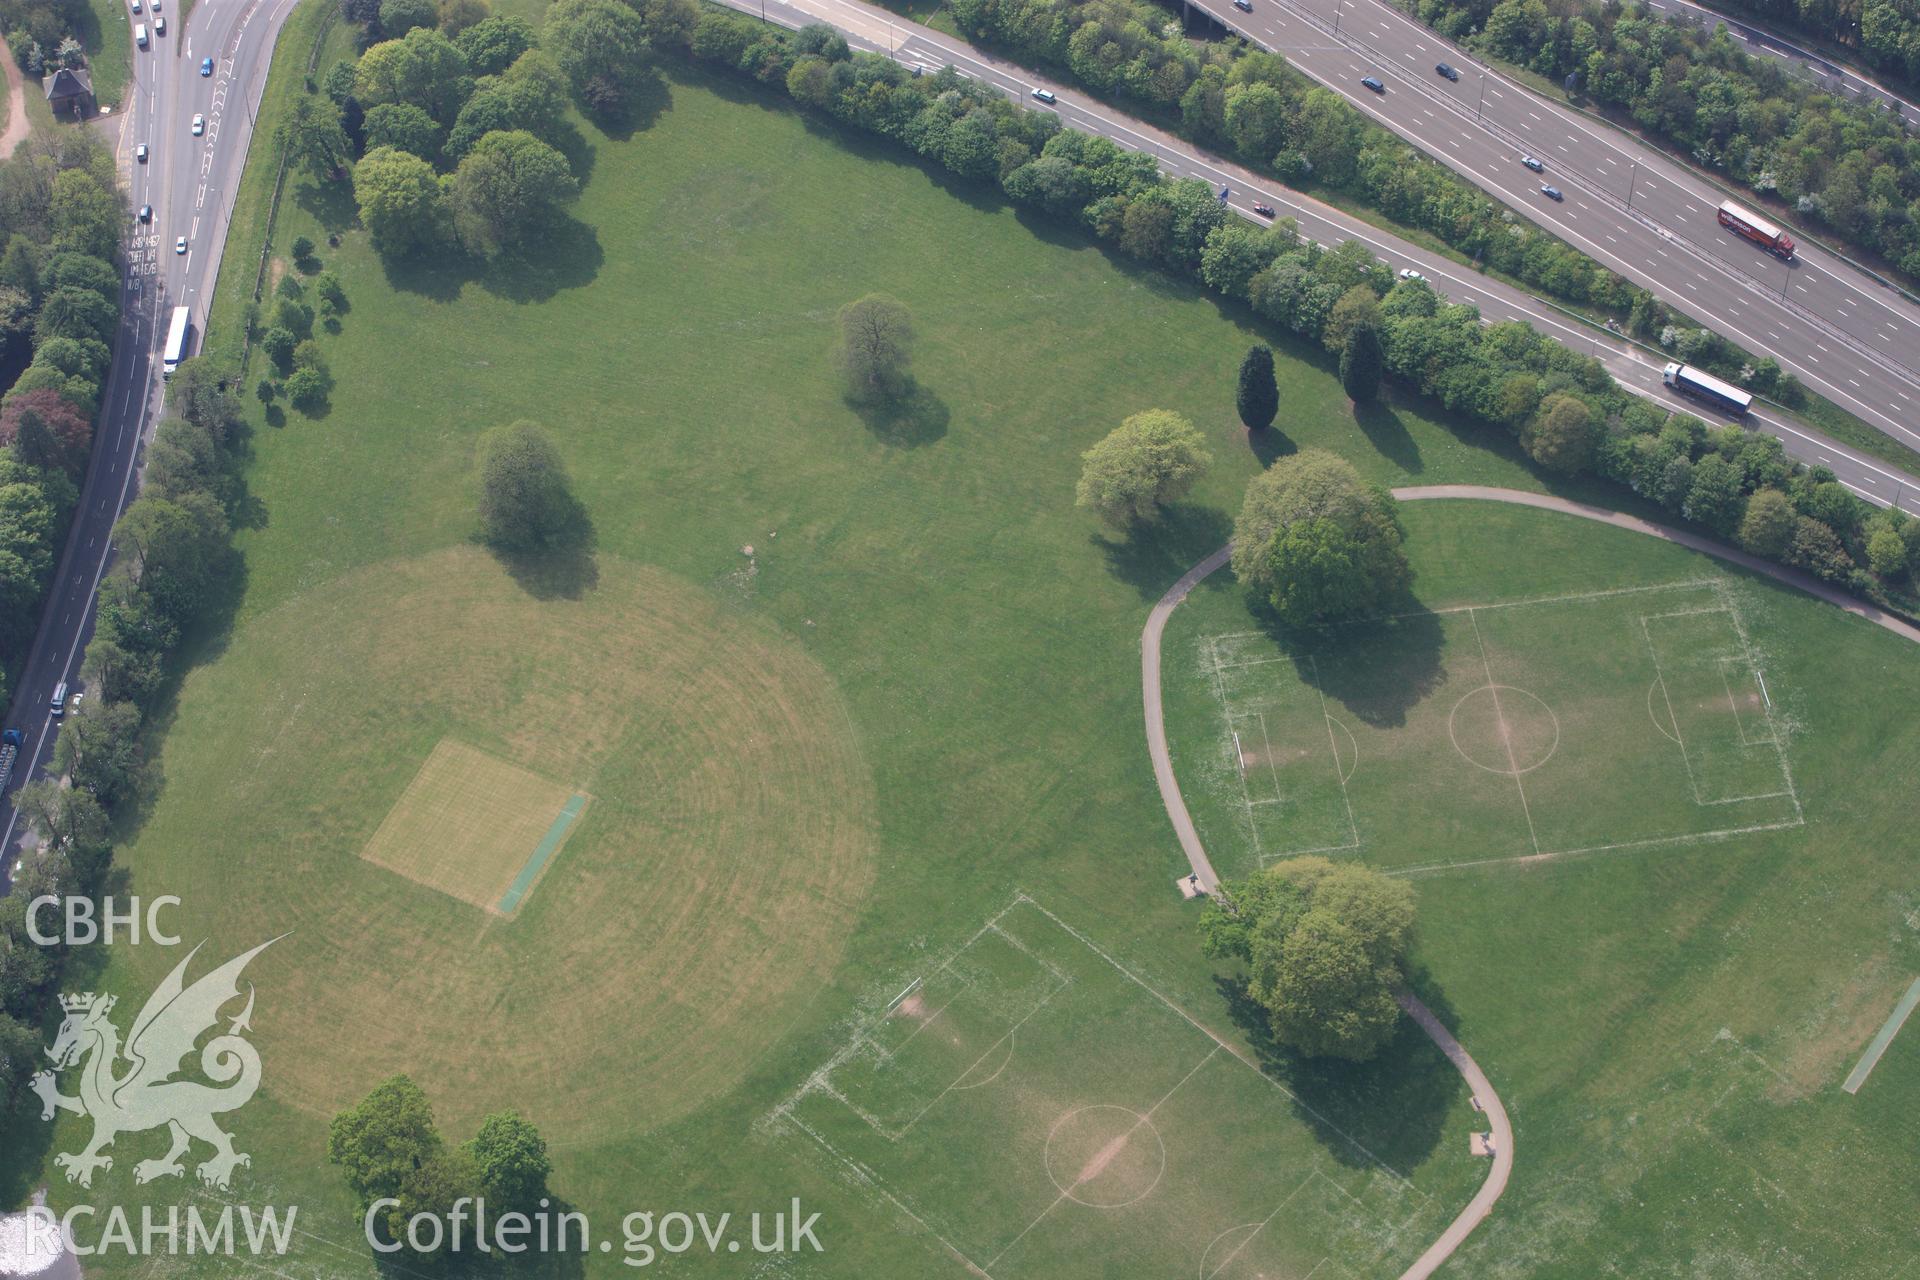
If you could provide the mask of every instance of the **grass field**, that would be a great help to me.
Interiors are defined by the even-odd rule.
[[[773,1114],[776,1128],[798,1130],[825,1161],[863,1170],[915,1225],[935,1235],[975,1273],[1000,1279],[1188,1274],[1228,1280],[1278,1276],[1358,1277],[1398,1271],[1450,1220],[1455,1207],[1422,1191],[1324,1118],[1038,903],[1022,895],[938,964],[915,978]],[[1456,1099],[1450,1125],[1461,1134],[1472,1124],[1464,1099]]]
[[[1195,759],[1191,786],[1208,786],[1237,820],[1213,842],[1216,866],[1228,875],[1304,853],[1353,853],[1381,865],[1447,866],[1430,852],[1436,843],[1468,862],[1577,855],[1646,846],[1673,846],[1801,825],[1804,821],[1762,666],[1746,632],[1738,599],[1724,580],[1708,578],[1657,586],[1455,606],[1280,640],[1256,630],[1207,635],[1180,665],[1186,679],[1210,682],[1220,709],[1212,759]]]
[[[1291,444],[1335,447],[1374,479],[1537,484],[1505,449],[1402,405],[1354,419],[1329,368],[1282,344],[1280,439],[1252,448],[1230,416],[1235,367],[1259,331],[1182,285],[1111,261],[1084,240],[800,119],[734,84],[672,77],[629,140],[583,130],[593,163],[575,223],[549,255],[507,271],[379,262],[336,191],[290,180],[276,241],[312,235],[351,298],[342,335],[321,339],[337,383],[326,415],[258,426],[248,481],[263,514],[241,538],[247,579],[231,629],[206,639],[157,754],[164,784],[120,858],[131,890],[179,894],[179,931],[229,955],[295,926],[257,965],[263,1092],[233,1123],[253,1161],[235,1195],[304,1207],[291,1275],[375,1274],[324,1141],[328,1113],[398,1068],[421,1080],[456,1140],[491,1106],[526,1108],[557,1143],[556,1189],[600,1220],[638,1209],[819,1209],[827,1252],[789,1269],[816,1276],[965,1276],[956,1246],[1026,1276],[1229,1265],[1380,1275],[1479,1182],[1460,1079],[1416,1031],[1364,1070],[1291,1059],[1242,1019],[1200,956],[1142,739],[1137,645],[1148,605],[1221,540],[1245,479]],[[1446,504],[1407,512],[1420,601],[1433,610],[1715,580],[1762,659],[1806,826],[1712,842],[1422,875],[1418,986],[1501,1087],[1524,1151],[1508,1196],[1456,1269],[1469,1276],[1781,1274],[1892,1276],[1920,1246],[1905,1210],[1920,1091],[1920,1036],[1902,1035],[1856,1098],[1836,1085],[1920,964],[1904,784],[1920,766],[1912,657],[1889,636],[1668,546],[1544,514]],[[359,856],[441,742],[451,740],[593,802],[518,914],[507,919]],[[473,447],[482,430],[526,416],[549,424],[596,529],[596,549],[556,574],[520,575],[473,548]],[[1115,541],[1069,504],[1080,453],[1129,413],[1159,405],[1193,417],[1220,461],[1159,535]],[[902,1142],[813,1092],[784,1114],[817,1119],[826,1147],[777,1116],[849,1047],[907,1044],[902,989],[956,996],[937,1021],[991,1048],[998,1018],[1054,979],[1071,978],[1021,1029],[994,1085],[956,1091],[907,1128],[955,1057],[922,1030],[911,1080],[868,1079],[864,1109]],[[872,289],[903,298],[919,325],[920,414],[865,418],[841,401],[828,363],[835,309]],[[1250,629],[1238,592],[1215,579],[1175,616],[1167,651],[1197,664],[1203,640]],[[1221,701],[1199,680],[1169,683],[1169,726],[1181,753],[1220,751]],[[1578,673],[1576,657],[1537,652],[1576,624],[1550,616],[1491,656],[1533,689]],[[34,1122],[0,1137],[12,1196],[85,1127]],[[235,315],[258,262],[265,205],[242,199],[215,314]],[[118,949],[92,984],[135,1006],[176,960],[164,948]],[[1474,835],[1405,825],[1398,864],[1477,861]],[[100,1274],[252,1274],[250,1263],[101,1260]],[[134,1188],[124,1159],[92,1199],[168,1199],[172,1187]],[[1150,1114],[1159,1144],[1130,1141],[1091,1107]],[[1593,760],[1664,750],[1652,721]],[[1047,1134],[1059,1132],[1052,1173],[1087,1201],[1049,1208]],[[1479,768],[1502,798],[1484,817],[1512,828],[1517,786]],[[1136,1205],[1104,1207],[1147,1179],[1165,1149],[1165,1176]],[[1211,841],[1234,817],[1193,797]],[[876,1179],[858,1177],[832,1151],[870,1155]],[[739,1275],[738,1265],[683,1259],[682,1272]],[[276,64],[277,103],[305,58]],[[1669,787],[1652,817],[1691,813]]]

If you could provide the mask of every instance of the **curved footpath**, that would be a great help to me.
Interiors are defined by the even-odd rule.
[[[1799,589],[1919,644],[1920,628],[1807,575],[1685,531],[1607,509],[1539,493],[1476,485],[1438,485],[1397,488],[1392,493],[1400,501],[1471,500],[1500,502],[1567,514],[1656,537],[1740,566]],[[1182,576],[1152,608],[1142,638],[1142,687],[1148,749],[1163,803],[1195,876],[1212,893],[1219,883],[1181,794],[1168,751],[1161,694],[1161,640],[1168,619],[1194,586],[1228,563],[1231,545],[1217,550]],[[1461,1074],[1490,1122],[1494,1149],[1493,1167],[1480,1190],[1437,1240],[1402,1275],[1401,1280],[1423,1280],[1435,1272],[1490,1212],[1507,1185],[1513,1162],[1512,1124],[1488,1078],[1438,1018],[1409,991],[1396,994],[1403,1009],[1418,1023]]]
[[[0,129],[0,160],[8,159],[30,133],[30,122],[28,116],[22,75],[13,54],[4,40],[0,40],[0,72],[4,77],[7,106],[4,129]]]

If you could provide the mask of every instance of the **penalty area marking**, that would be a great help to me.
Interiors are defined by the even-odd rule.
[[[1916,978],[1908,989],[1842,1085],[1843,1092],[1856,1094],[1917,1005],[1920,1005],[1920,978]]]

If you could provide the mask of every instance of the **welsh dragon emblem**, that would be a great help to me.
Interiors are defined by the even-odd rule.
[[[199,1050],[200,1071],[222,1088],[176,1077],[202,1035],[221,1021],[220,1010],[240,995],[239,977],[249,962],[278,938],[244,953],[186,987],[183,975],[201,946],[196,946],[155,990],[133,1022],[124,1047],[110,1017],[116,998],[90,993],[62,996],[65,1018],[47,1054],[55,1066],[34,1076],[30,1085],[43,1101],[43,1119],[52,1120],[59,1109],[94,1119],[93,1137],[81,1152],[56,1154],[55,1163],[71,1182],[88,1187],[96,1169],[112,1169],[112,1158],[102,1153],[119,1135],[167,1126],[172,1146],[163,1158],[142,1160],[134,1168],[139,1184],[185,1173],[181,1160],[195,1138],[214,1147],[214,1155],[197,1168],[201,1182],[225,1190],[236,1167],[252,1163],[215,1122],[215,1116],[238,1109],[253,1097],[262,1078],[258,1051],[240,1034],[250,1029],[255,993],[248,983],[245,1008]],[[55,1073],[80,1065],[78,1098],[59,1093]]]

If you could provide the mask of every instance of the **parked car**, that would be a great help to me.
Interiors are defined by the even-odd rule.
[[[1255,202],[1252,206],[1253,211],[1259,216],[1271,219],[1276,216],[1276,211],[1272,206],[1263,203]]]
[[[1399,279],[1405,281],[1421,281],[1425,280],[1424,274],[1412,268],[1401,268],[1397,274]]]
[[[152,219],[152,206],[149,204],[143,204],[138,211],[138,220],[142,223],[151,223]]]
[[[186,236],[182,235],[176,238],[175,249],[176,254],[184,255],[187,251],[188,247],[188,241]]]
[[[202,77],[208,77],[212,76],[214,69],[214,60],[210,57],[204,57],[200,67],[200,73]]]
[[[1045,104],[1052,105],[1056,103],[1056,95],[1049,90],[1042,88],[1035,88],[1030,95],[1035,99]]]
[[[1377,94],[1384,94],[1386,90],[1384,83],[1378,78],[1373,76],[1368,76],[1361,79],[1360,83]]]
[[[1543,185],[1540,189],[1541,193],[1550,199],[1559,202],[1564,201],[1564,195],[1558,188],[1552,185]]]
[[[1435,70],[1437,74],[1451,81],[1456,82],[1460,79],[1459,71],[1447,63],[1443,62],[1436,65]]]
[[[1542,162],[1529,154],[1521,158],[1521,163],[1530,170],[1536,173],[1540,173],[1544,171],[1544,166]]]
[[[205,135],[205,118],[203,114],[197,113],[192,117],[191,130],[192,135],[197,137]]]
[[[149,151],[148,144],[144,143],[138,143],[134,150],[134,156],[137,162],[146,163],[149,158]]]

